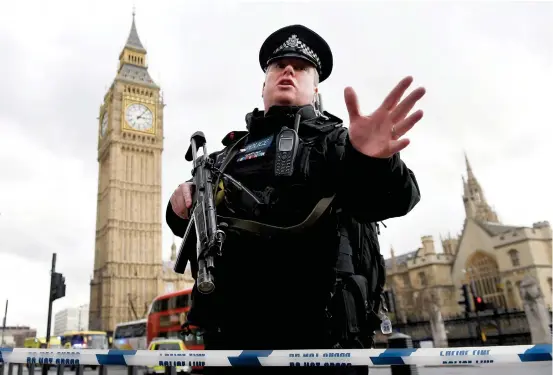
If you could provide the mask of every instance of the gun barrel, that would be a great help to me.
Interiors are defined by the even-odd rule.
[[[190,152],[191,151],[193,165],[196,166],[197,160],[197,149],[196,142],[194,138],[191,138],[190,142],[191,142]]]
[[[199,264],[197,282],[197,288],[200,293],[205,294],[209,294],[213,292],[215,288],[215,286],[211,269],[213,266],[213,260],[212,256],[208,256],[205,260],[203,259],[199,260]],[[211,267],[207,266],[211,263]]]

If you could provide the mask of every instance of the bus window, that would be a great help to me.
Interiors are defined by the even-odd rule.
[[[181,295],[171,298],[170,300],[174,306],[170,306],[170,308],[175,308],[173,309],[181,308],[185,308],[189,307],[190,303],[190,297],[191,296],[189,294]]]
[[[145,318],[144,320],[121,323],[117,325],[114,334],[114,346],[116,349],[129,350],[142,350],[147,348],[147,321]]]
[[[154,301],[151,306],[150,313],[154,313],[161,312],[169,310],[177,309],[186,308],[190,307],[191,299],[190,294],[184,294],[182,295],[178,295],[174,297],[163,299],[159,299]]]
[[[155,313],[163,311],[168,310],[168,300],[166,299],[162,299],[164,300],[158,300],[156,301],[152,304],[151,313]]]

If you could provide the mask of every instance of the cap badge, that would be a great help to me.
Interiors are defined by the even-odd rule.
[[[291,48],[298,49],[302,53],[309,56],[315,60],[320,69],[322,65],[318,56],[312,49],[303,42],[294,34],[289,37],[286,41],[272,53],[275,54],[283,49],[287,48]]]

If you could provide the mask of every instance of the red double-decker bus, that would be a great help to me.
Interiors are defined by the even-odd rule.
[[[147,341],[149,345],[152,340],[158,338],[182,338],[179,334],[182,325],[185,321],[191,304],[191,296],[192,288],[175,292],[163,294],[155,298],[150,307],[147,320]],[[192,333],[184,337],[184,343],[187,349],[192,350],[204,350],[203,336],[199,335],[195,327],[190,327]]]

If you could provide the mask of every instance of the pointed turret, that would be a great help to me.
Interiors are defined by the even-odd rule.
[[[391,258],[391,262],[392,272],[396,272],[397,270],[397,261],[395,256],[395,252],[393,248],[393,246],[390,247]]]
[[[128,36],[127,40],[121,52],[119,58],[120,62],[119,71],[124,64],[129,64],[145,68],[147,68],[146,61],[146,56],[147,52],[139,38],[136,26],[135,14],[134,9],[132,15],[132,20],[131,29]]]
[[[173,242],[171,248],[171,256],[170,260],[173,262],[175,262],[177,257],[176,254],[176,250],[175,237],[173,234]]]
[[[126,42],[119,56],[119,65],[118,69],[117,80],[125,81],[131,83],[138,83],[141,85],[147,85],[153,88],[159,88],[157,86],[148,73],[146,59],[147,52],[139,37],[136,25],[135,14],[133,9],[131,28]]]
[[[467,173],[467,177],[469,181],[472,180],[476,180],[475,176],[474,176],[466,151],[464,154]]]
[[[138,35],[135,19],[135,12],[133,9],[132,18],[132,23],[131,28],[125,47],[126,48],[134,49],[140,52],[146,53],[146,50],[142,44]]]
[[[463,199],[467,218],[472,218],[479,221],[499,223],[497,215],[486,201],[483,190],[475,176],[467,155],[465,152],[465,161],[467,173],[467,179],[463,178],[463,186],[464,190]]]

